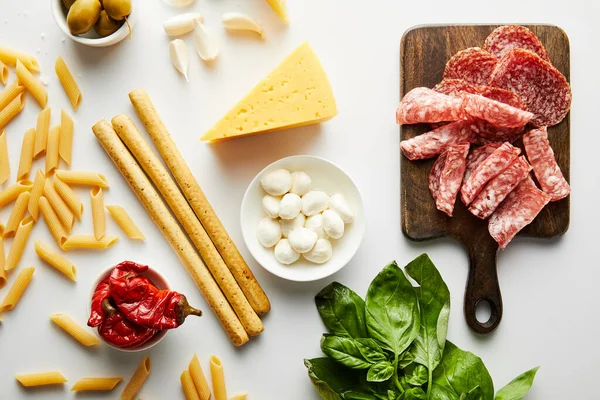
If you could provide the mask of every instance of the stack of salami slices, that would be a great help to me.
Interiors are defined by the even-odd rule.
[[[485,41],[483,48],[470,48],[459,52],[447,62],[442,81],[432,89],[421,87],[413,89],[404,96],[396,111],[397,124],[427,123],[432,128],[429,132],[401,142],[401,150],[409,160],[420,160],[438,157],[429,175],[429,189],[438,209],[451,217],[458,196],[475,217],[489,220],[489,232],[503,250],[519,231],[529,224],[550,201],[557,201],[569,195],[570,189],[556,161],[548,140],[547,127],[560,123],[569,112],[571,101],[571,88],[565,77],[553,66],[546,50],[534,33],[522,26],[502,26],[493,31]],[[524,154],[513,143],[519,139],[523,142]],[[531,176],[533,170],[539,189]]]

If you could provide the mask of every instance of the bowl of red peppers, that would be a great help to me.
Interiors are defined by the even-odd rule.
[[[173,291],[162,275],[147,266],[130,261],[124,261],[104,271],[93,285],[90,306],[90,316],[88,322],[88,326],[95,328],[98,335],[107,345],[121,351],[134,352],[148,349],[161,341],[169,330],[177,328],[182,325],[189,315],[202,316],[201,311],[191,306],[184,295]]]

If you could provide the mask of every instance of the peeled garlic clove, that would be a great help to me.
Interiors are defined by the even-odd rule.
[[[170,58],[172,62],[175,67],[185,78],[189,82],[187,75],[189,60],[186,46],[184,41],[180,39],[175,40],[171,41],[169,46]]]
[[[187,13],[178,15],[167,20],[163,23],[163,27],[168,36],[178,36],[183,35],[194,30],[194,21],[197,20],[201,23],[205,20],[202,15],[198,13]]]
[[[218,56],[219,52],[218,46],[216,40],[209,32],[204,26],[204,25],[197,20],[194,20],[195,27],[194,28],[194,36],[196,47],[197,52],[200,57],[201,58],[206,61],[214,60]]]
[[[222,21],[223,25],[226,29],[235,30],[241,30],[252,31],[258,33],[264,39],[264,31],[260,24],[252,18],[242,13],[236,12],[229,12],[224,14],[223,13]]]
[[[163,0],[168,4],[177,7],[185,7],[189,6],[195,2],[197,0]]]

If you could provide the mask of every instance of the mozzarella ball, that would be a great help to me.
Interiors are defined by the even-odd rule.
[[[303,215],[305,214],[300,213],[297,217],[291,220],[280,220],[280,224],[281,226],[283,237],[288,237],[290,231],[304,226],[306,219],[307,218]]]
[[[261,185],[265,191],[269,194],[273,196],[279,196],[283,195],[289,191],[291,187],[292,183],[292,179],[291,175],[289,171],[284,169],[279,169],[265,175],[261,180]]]
[[[265,217],[259,222],[257,230],[257,237],[259,241],[264,247],[269,248],[277,244],[277,242],[281,239],[282,233],[282,229],[280,225],[277,220],[272,219],[268,217]]]
[[[288,193],[282,199],[279,206],[280,206],[279,216],[283,219],[289,220],[295,218],[299,215],[302,208],[302,201],[300,197],[296,194]]]
[[[333,195],[329,198],[328,208],[332,210],[338,213],[338,214],[342,219],[345,223],[352,223],[354,219],[354,214],[350,208],[346,200],[342,194],[337,193]]]
[[[262,200],[262,206],[265,213],[271,218],[278,218],[280,210],[280,204],[281,198],[269,195],[265,195]]]
[[[289,242],[293,249],[299,253],[305,253],[310,251],[314,246],[318,239],[318,235],[314,232],[304,227],[300,227],[291,231],[288,236]]]
[[[284,238],[280,240],[277,244],[274,249],[274,255],[278,262],[282,264],[287,265],[291,264],[295,262],[300,258],[300,254],[293,249],[290,244],[289,240]]]
[[[292,185],[290,191],[292,193],[302,196],[307,193],[311,190],[312,180],[309,175],[302,171],[294,172],[291,174],[292,178]]]
[[[318,215],[314,215],[307,218],[304,226],[309,229],[313,231],[317,234],[320,239],[328,239],[328,235],[325,232],[322,225],[322,214],[316,214]]]
[[[329,197],[325,192],[319,191],[311,191],[302,196],[302,213],[308,216],[316,215],[320,213],[326,209],[328,205]]]
[[[338,239],[342,237],[344,233],[344,222],[340,216],[336,212],[332,210],[325,210],[322,215],[322,225],[325,232],[328,236],[334,239]]]
[[[309,261],[318,264],[322,264],[330,260],[332,256],[332,246],[330,241],[326,239],[319,239],[316,243],[312,250],[308,252],[303,254],[304,258]]]

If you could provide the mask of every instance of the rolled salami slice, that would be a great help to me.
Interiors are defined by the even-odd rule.
[[[503,200],[507,197],[509,193],[515,189],[519,183],[527,178],[532,168],[523,155],[515,160],[502,172],[490,181],[482,191],[477,196],[469,206],[469,211],[476,216],[482,219],[486,219],[490,217]]]
[[[484,85],[488,82],[492,72],[499,60],[487,51],[477,47],[473,47],[460,51],[451,58],[446,65],[443,77],[445,79],[461,79],[474,85]]]
[[[436,203],[436,208],[450,216],[452,215],[458,192],[462,183],[466,165],[466,161],[470,146],[469,144],[449,146],[441,156],[435,162],[429,177],[429,185],[431,193]]]
[[[495,29],[486,39],[483,48],[497,58],[501,58],[508,52],[514,49],[524,49],[535,53],[543,59],[550,62],[550,59],[547,51],[537,36],[530,30],[522,26],[510,25],[506,25]]]
[[[481,95],[463,94],[465,110],[470,116],[484,120],[495,126],[503,128],[517,128],[525,126],[534,116],[533,113],[516,108],[504,103],[490,99]]]
[[[480,144],[496,143],[501,144],[504,142],[512,143],[521,137],[522,137],[526,127],[508,128],[502,128],[495,126],[488,122],[480,119],[470,119],[470,128],[473,132],[474,142]]]
[[[429,187],[430,193],[435,203],[437,200],[440,184],[440,180],[445,164],[448,155],[448,151],[444,151],[436,160],[433,165],[428,178]]]
[[[409,160],[419,160],[432,158],[442,153],[448,146],[458,144],[473,143],[473,134],[467,121],[458,121],[444,125],[433,130],[413,138],[401,141],[400,146],[403,153]]]
[[[497,149],[501,145],[493,143],[478,147],[474,148],[470,153],[466,161],[466,167],[465,171],[464,180],[466,182],[478,166]]]
[[[548,140],[548,136],[547,129],[545,127],[529,131],[523,137],[523,143],[527,157],[533,168],[534,173],[543,191],[551,196],[552,201],[557,201],[569,195],[570,191],[570,187],[568,183],[565,179],[557,163],[552,149]]]
[[[423,87],[419,87],[412,90],[403,97],[396,111],[396,123],[401,124],[432,123],[439,122],[464,120],[466,116],[463,106],[463,101],[461,98],[448,96],[437,92],[432,89]]]

